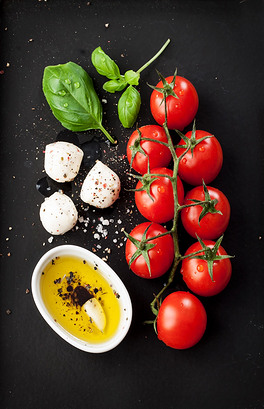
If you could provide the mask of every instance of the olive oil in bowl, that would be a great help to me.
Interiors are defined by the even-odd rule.
[[[54,258],[47,266],[43,272],[40,283],[43,300],[48,310],[55,321],[77,338],[94,343],[101,342],[111,338],[117,329],[120,319],[120,306],[118,302],[118,294],[101,275],[96,265],[92,266],[87,261],[75,257],[63,256]],[[74,301],[75,290],[81,287],[85,293],[86,291],[98,300],[105,314],[106,324],[104,331],[100,331],[91,317],[89,317],[82,306],[82,300]],[[82,298],[82,293],[79,297]]]
[[[129,295],[123,283],[114,271],[103,261],[93,253],[79,246],[67,245],[62,245],[51,250],[42,256],[35,268],[32,277],[32,292],[34,300],[41,314],[53,330],[69,343],[82,350],[96,353],[105,352],[117,346],[127,334],[132,320],[132,307]]]

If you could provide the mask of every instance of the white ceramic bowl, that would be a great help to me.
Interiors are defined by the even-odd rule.
[[[96,255],[88,250],[78,246],[72,245],[61,245],[50,250],[42,256],[34,269],[31,282],[33,298],[40,313],[53,330],[66,341],[70,344],[81,350],[92,353],[100,353],[108,351],[116,347],[125,337],[129,329],[132,318],[132,307],[130,297],[126,288],[121,280],[115,272],[103,261]],[[56,257],[66,255],[80,258],[85,260],[93,266],[95,262],[98,266],[98,270],[111,286],[111,283],[120,296],[118,300],[120,303],[121,316],[118,328],[114,335],[108,340],[101,343],[90,343],[77,338],[67,331],[59,324],[55,321],[48,311],[42,298],[40,287],[40,281],[42,273],[46,266]]]

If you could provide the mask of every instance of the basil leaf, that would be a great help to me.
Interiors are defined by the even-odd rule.
[[[116,143],[102,125],[102,105],[94,89],[92,80],[86,71],[78,65],[72,62],[65,63],[54,66],[47,66],[44,71],[43,80],[43,91],[49,105],[54,115],[61,123],[64,127],[74,132],[85,131],[91,129],[100,129],[108,138],[112,143]]]
[[[92,53],[91,57],[92,63],[99,74],[100,74],[110,79],[116,79],[120,78],[120,72],[119,68],[115,62],[103,51],[101,47],[97,47]]]
[[[139,83],[140,74],[132,70],[130,70],[126,72],[124,76],[127,83],[131,85],[138,85]]]
[[[120,98],[118,102],[118,112],[119,118],[122,124],[125,128],[129,128],[133,126],[135,122],[140,109],[141,102],[141,98],[139,93],[131,84],[124,92]]]
[[[124,78],[121,77],[120,79],[116,79],[108,81],[105,84],[104,82],[103,88],[104,90],[111,93],[115,93],[117,91],[122,91],[127,85],[127,83]]]

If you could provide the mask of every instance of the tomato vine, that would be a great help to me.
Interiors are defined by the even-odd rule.
[[[152,200],[150,189],[151,184],[160,177],[166,177],[171,181],[173,189],[174,209],[174,214],[171,229],[163,233],[147,238],[145,232],[143,236],[144,246],[144,257],[150,271],[150,264],[148,258],[148,250],[154,246],[147,247],[147,243],[168,234],[172,235],[174,246],[174,259],[169,272],[168,278],[166,283],[154,298],[150,305],[151,310],[156,317],[161,304],[163,294],[173,282],[179,263],[186,258],[199,258],[205,260],[208,265],[208,270],[211,278],[213,281],[213,261],[232,257],[227,255],[220,256],[216,254],[222,240],[223,236],[218,239],[213,249],[205,245],[197,235],[197,238],[201,245],[201,250],[196,251],[187,255],[182,255],[179,247],[178,226],[178,221],[181,210],[194,206],[202,206],[202,209],[199,221],[208,213],[221,213],[214,207],[217,203],[217,199],[211,199],[205,183],[203,185],[205,200],[193,200],[191,203],[179,204],[177,181],[180,161],[186,154],[190,150],[193,156],[193,148],[207,138],[212,138],[211,134],[195,141],[195,119],[193,125],[192,137],[188,140],[180,131],[176,130],[179,135],[185,141],[185,145],[180,146],[185,149],[178,157],[173,143],[168,126],[167,106],[166,99],[168,95],[178,98],[173,89],[177,71],[175,71],[172,83],[168,84],[163,76],[158,72],[159,77],[163,84],[164,88],[150,87],[155,90],[163,93],[163,97],[165,113],[165,120],[163,127],[167,138],[167,142],[160,141],[149,137],[142,137],[141,131],[137,129],[139,137],[134,142],[136,148],[130,164],[132,168],[133,159],[138,151],[140,151],[140,142],[145,141],[154,142],[165,146],[170,150],[173,162],[173,172],[172,176],[153,172],[150,172],[148,157],[148,171],[142,176],[135,175],[132,173],[129,174],[142,182],[143,186],[139,189],[131,189],[136,191],[145,189]],[[131,263],[141,254],[138,249],[131,259]],[[130,235],[126,233],[127,239],[134,240]]]

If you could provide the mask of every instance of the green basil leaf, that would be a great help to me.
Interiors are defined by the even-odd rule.
[[[132,70],[130,70],[126,72],[124,76],[127,83],[131,85],[138,85],[139,83],[140,74]]]
[[[104,82],[103,88],[104,90],[110,93],[114,93],[117,91],[122,91],[127,85],[127,83],[124,78],[121,77],[120,79],[116,79],[108,81],[105,84]]]
[[[118,112],[119,118],[122,124],[125,128],[131,128],[134,124],[137,118],[138,113],[139,113],[141,102],[141,98],[139,93],[131,84],[123,93],[118,102]]]
[[[61,123],[64,127],[74,132],[85,131],[91,129],[100,129],[108,138],[113,143],[115,143],[114,139],[111,137],[102,125],[102,105],[94,89],[92,80],[86,71],[78,65],[72,62],[65,63],[54,66],[47,66],[44,71],[43,80],[43,91],[49,105],[54,115]]]
[[[92,53],[91,57],[92,63],[99,74],[104,76],[110,79],[116,79],[120,78],[120,72],[119,68],[115,62],[103,51],[101,47],[97,47]]]

